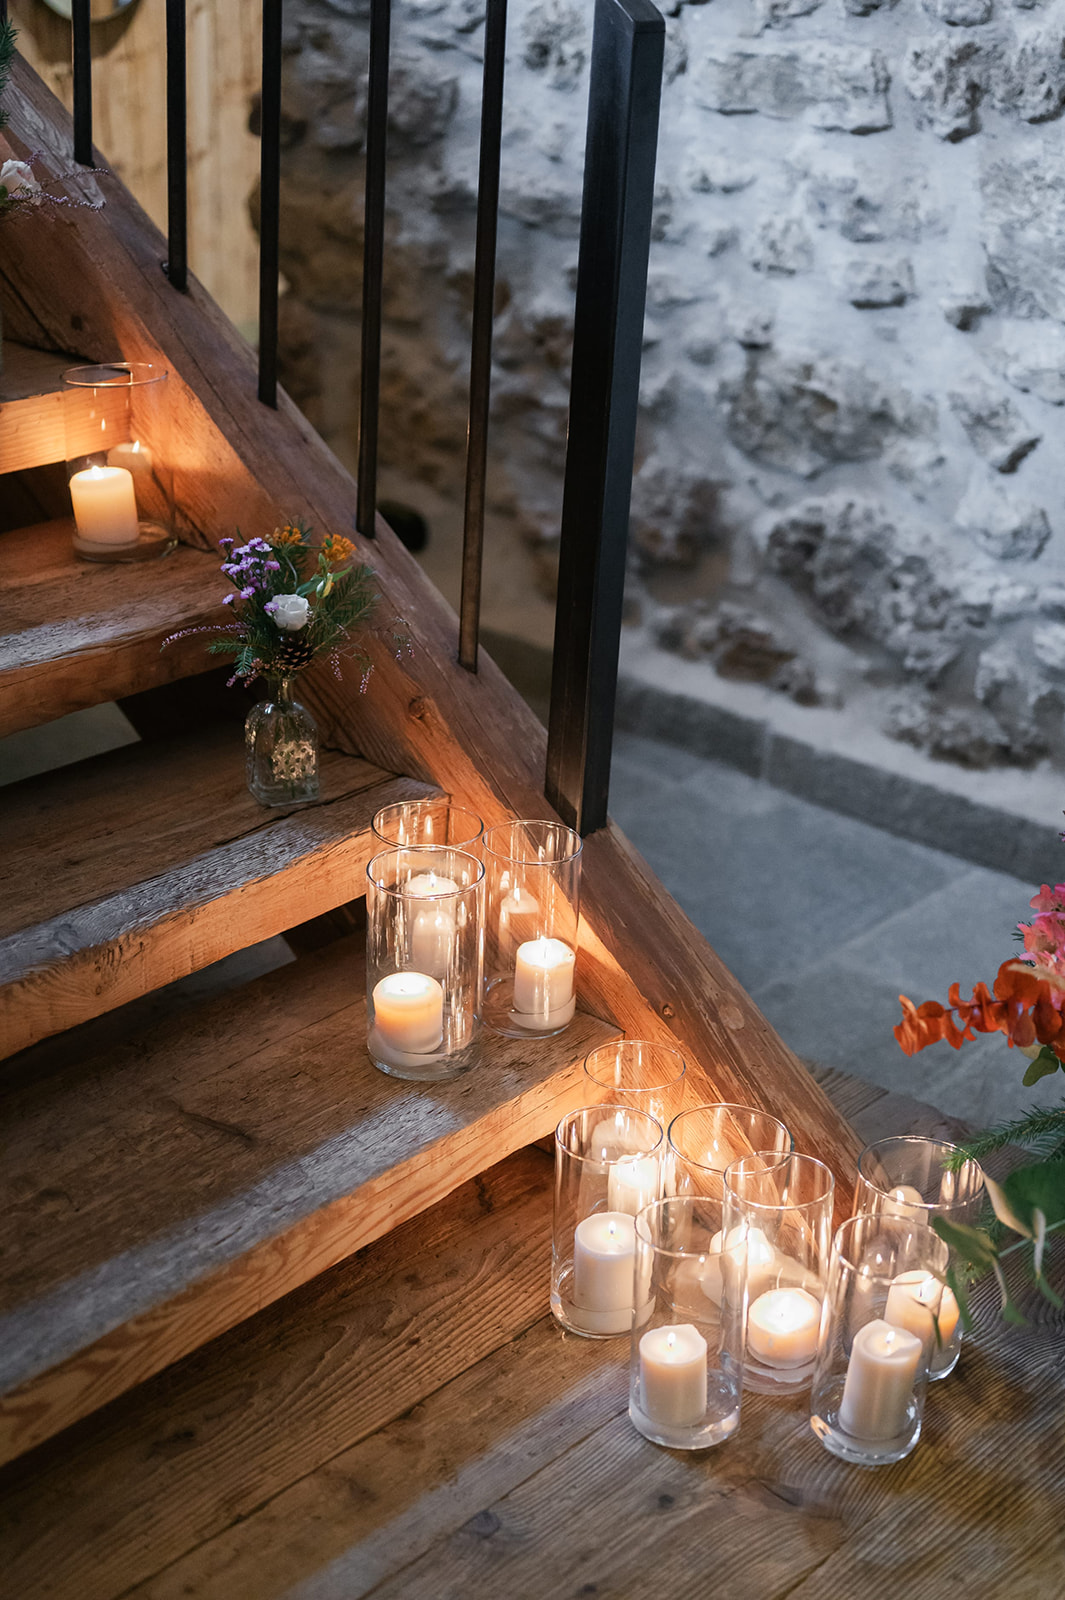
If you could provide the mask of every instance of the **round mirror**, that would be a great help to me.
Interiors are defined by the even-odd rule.
[[[91,0],[90,7],[91,22],[104,22],[109,21],[133,6],[137,0]],[[69,21],[72,9],[71,0],[43,0],[44,4],[56,14]]]

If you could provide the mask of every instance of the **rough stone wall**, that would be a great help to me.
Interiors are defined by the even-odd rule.
[[[878,719],[896,736],[968,765],[1065,759],[1065,468],[1060,447],[1065,375],[1065,0],[718,0],[677,6],[670,17],[633,507],[631,599],[658,642],[725,676],[767,683],[803,703],[838,704],[873,690]],[[511,0],[500,244],[491,514],[517,524],[549,564],[559,516],[590,36],[590,0]],[[483,20],[478,0],[398,0],[394,23],[384,436],[385,459],[446,496],[460,497]],[[365,69],[364,0],[295,0],[287,8],[284,313],[286,379],[328,437],[352,439],[364,100],[350,89]]]

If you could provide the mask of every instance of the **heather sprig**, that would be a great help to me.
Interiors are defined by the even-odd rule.
[[[354,660],[362,666],[364,684],[371,663],[358,639],[378,600],[372,569],[354,562],[355,548],[351,541],[334,533],[316,545],[311,527],[298,520],[286,523],[267,538],[255,537],[242,544],[228,537],[219,541],[223,556],[220,568],[232,587],[221,603],[229,608],[231,621],[208,629],[215,636],[207,647],[210,653],[234,658],[232,682],[252,683],[259,675],[287,675],[301,670],[317,658],[328,657],[338,675],[342,658]]]

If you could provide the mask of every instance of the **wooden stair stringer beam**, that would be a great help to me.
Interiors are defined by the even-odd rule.
[[[612,826],[588,841],[580,980],[583,1002],[633,1036],[680,1041],[712,1097],[764,1105],[785,1119],[799,1148],[819,1153],[837,1172],[840,1216],[846,1212],[859,1145],[852,1131],[722,963]],[[238,522],[245,532],[274,523],[278,507],[300,511],[321,528],[351,533],[356,501],[354,481],[284,395],[276,412],[258,404],[251,353],[198,285],[186,296],[172,294],[158,268],[161,237],[114,177],[106,179],[107,210],[61,213],[75,240],[91,234],[92,252],[79,257],[115,310],[99,320],[104,331],[154,343],[181,378],[182,421],[206,456],[224,434],[226,468],[185,476],[184,489],[202,526],[214,525],[200,496],[208,483],[217,494],[218,521]],[[550,816],[543,792],[546,741],[543,728],[483,651],[476,676],[458,667],[455,615],[380,517],[374,542],[355,538],[361,556],[375,566],[385,603],[368,647],[375,669],[370,692],[359,701],[353,672],[340,685],[319,670],[306,678],[306,695],[329,741],[388,768],[436,783],[474,808],[490,824],[511,816]],[[30,70],[22,63],[14,73],[9,138],[42,144],[46,122],[51,151],[69,150],[69,117]],[[46,324],[58,326],[60,303],[76,316],[74,274],[36,283],[36,259],[0,263]],[[391,635],[397,617],[416,629],[413,653],[397,659]]]

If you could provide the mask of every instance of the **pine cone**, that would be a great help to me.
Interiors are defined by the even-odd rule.
[[[302,634],[288,634],[280,637],[274,649],[272,664],[277,670],[289,672],[299,670],[310,664],[314,655],[313,647]]]

